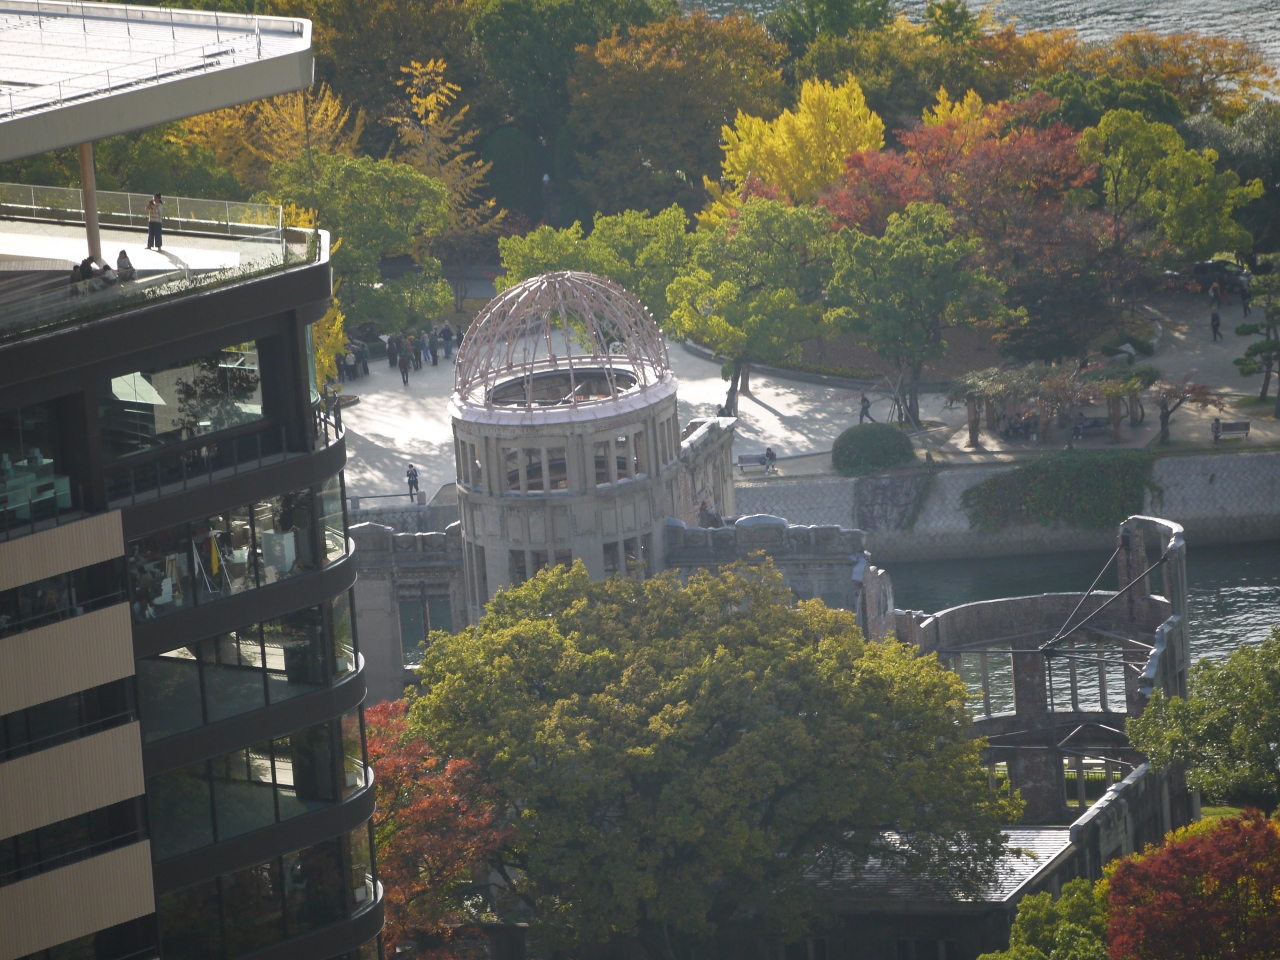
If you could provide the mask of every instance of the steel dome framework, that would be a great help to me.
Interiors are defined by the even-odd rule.
[[[642,390],[672,377],[664,337],[650,314],[634,295],[609,279],[585,272],[562,271],[535,276],[502,292],[489,303],[468,330],[460,346],[455,369],[455,402],[467,406],[533,409],[549,406],[581,407],[608,402],[637,389]],[[567,377],[568,391],[552,399],[535,397],[534,382],[557,372]],[[501,386],[508,400],[495,399],[495,390]],[[594,385],[588,390],[582,389],[589,380]]]

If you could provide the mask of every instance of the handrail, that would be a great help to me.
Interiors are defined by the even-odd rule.
[[[207,233],[245,238],[254,237],[282,238],[283,213],[280,205],[169,196],[164,202],[163,225],[168,232]],[[84,223],[83,191],[79,188],[0,183],[0,217]],[[146,205],[152,198],[143,194],[109,191],[96,191],[99,225],[146,228],[149,217]]]

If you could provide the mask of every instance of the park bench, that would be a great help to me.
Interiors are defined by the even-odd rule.
[[[746,467],[756,467],[754,466],[764,467],[767,473],[770,468],[763,453],[753,453],[751,454],[740,454],[737,458],[737,464],[741,472],[745,473]]]
[[[1213,439],[1216,444],[1221,438],[1231,436],[1241,436],[1247,440],[1249,435],[1250,421],[1221,421],[1215,426]]]
[[[1077,423],[1074,434],[1076,438],[1082,438],[1087,434],[1106,434],[1110,429],[1110,424],[1106,418],[1100,417],[1087,417]]]

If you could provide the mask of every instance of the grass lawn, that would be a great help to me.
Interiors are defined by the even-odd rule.
[[[1232,806],[1202,806],[1201,810],[1202,818],[1209,819],[1238,816],[1244,808]]]

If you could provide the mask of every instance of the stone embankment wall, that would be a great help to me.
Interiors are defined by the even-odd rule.
[[[926,472],[884,477],[749,480],[735,484],[735,501],[739,515],[770,514],[800,524],[853,526],[866,532],[866,548],[876,561],[961,558],[1111,548],[1115,542],[1113,530],[1081,530],[1065,527],[1017,526],[990,533],[972,529],[960,498],[965,490],[1012,466],[942,468],[930,479]],[[1242,453],[1226,455],[1169,457],[1155,461],[1151,478],[1158,491],[1148,492],[1144,512],[1173,520],[1185,526],[1188,544],[1197,545],[1280,539],[1280,453]]]

